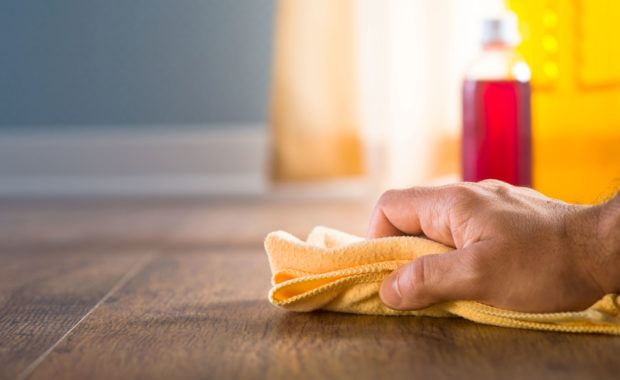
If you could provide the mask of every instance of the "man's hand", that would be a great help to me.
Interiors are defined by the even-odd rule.
[[[574,205],[548,198],[531,189],[514,187],[499,181],[489,180],[478,183],[463,183],[439,187],[417,187],[409,189],[388,191],[380,199],[371,218],[368,239],[397,235],[421,235],[456,248],[453,252],[418,258],[398,269],[383,282],[380,292],[381,299],[389,307],[400,310],[420,309],[442,301],[457,300],[475,300],[494,306],[517,311],[532,312],[547,312],[581,310],[590,306],[605,294],[618,292],[620,288],[620,195],[605,204],[593,206]]]

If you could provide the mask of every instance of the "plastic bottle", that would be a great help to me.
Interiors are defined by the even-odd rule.
[[[482,38],[483,50],[466,74],[463,86],[463,129],[462,150],[463,180],[468,181],[478,181],[491,178],[500,180],[519,186],[532,186],[531,119],[531,105],[530,68],[515,49],[520,41],[516,16],[512,13],[507,13],[501,16],[484,20]]]

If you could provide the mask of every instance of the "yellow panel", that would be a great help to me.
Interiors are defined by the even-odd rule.
[[[620,178],[620,25],[614,28],[614,20],[620,19],[620,1],[608,0],[507,0],[508,6],[517,13],[524,38],[520,48],[532,69],[532,105],[534,177],[534,187],[545,194],[571,202],[584,203],[595,202],[617,189]]]
[[[606,86],[620,83],[620,29],[617,24],[620,16],[620,1],[614,0],[598,0],[596,1],[579,1],[580,17],[576,20],[577,56],[579,63],[579,75],[580,83],[585,86]]]
[[[517,1],[511,1],[512,8],[520,17],[519,27],[523,42],[519,49],[522,54],[534,70],[532,72],[532,87],[540,89],[547,88],[552,88],[557,82],[559,74],[557,62],[557,54],[560,48],[557,34],[558,20],[557,12],[544,1],[533,1],[529,2]],[[551,49],[548,48],[552,39],[555,43],[555,47]],[[557,69],[550,76],[549,67]],[[540,43],[541,37],[547,41],[547,44]],[[546,71],[542,68],[548,67]]]

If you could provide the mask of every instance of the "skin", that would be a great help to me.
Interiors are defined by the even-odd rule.
[[[608,293],[620,293],[620,195],[602,204],[590,206],[568,204],[545,196],[529,188],[514,187],[500,181],[489,180],[476,183],[461,183],[439,187],[416,187],[404,190],[391,190],[382,195],[371,217],[368,239],[402,235],[422,235],[457,249],[447,253],[420,257],[399,268],[383,281],[379,295],[387,307],[398,310],[413,310],[450,300],[474,300],[505,309],[527,312],[551,312],[584,310]]]

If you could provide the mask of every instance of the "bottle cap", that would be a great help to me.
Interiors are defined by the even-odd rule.
[[[482,43],[486,45],[492,43],[500,43],[515,46],[519,44],[521,39],[518,29],[518,20],[516,15],[512,12],[504,12],[497,16],[487,18],[483,20],[482,37]]]

